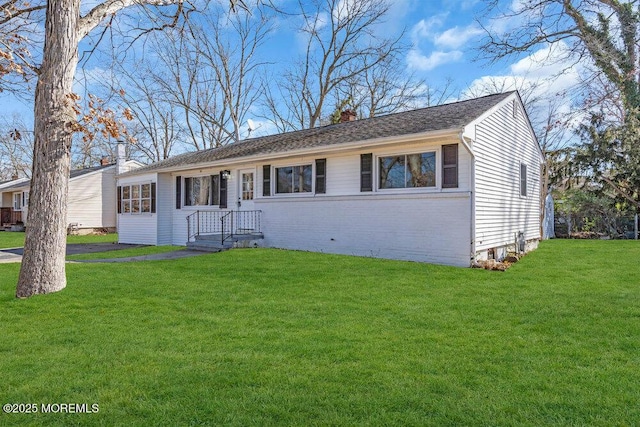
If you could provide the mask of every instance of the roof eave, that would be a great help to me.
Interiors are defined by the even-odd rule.
[[[463,129],[459,128],[452,128],[442,130],[432,131],[380,138],[356,141],[347,143],[331,145],[325,145],[294,150],[263,154],[247,156],[228,158],[223,159],[156,169],[145,171],[138,171],[134,170],[118,176],[119,177],[126,177],[146,174],[165,173],[196,169],[207,167],[226,166],[243,163],[256,162],[261,162],[276,158],[281,159],[292,157],[297,157],[315,153],[323,153],[323,154],[344,152],[349,151],[361,151],[362,149],[378,147],[393,144],[399,144],[418,141],[418,140],[443,138],[448,136],[458,138]]]

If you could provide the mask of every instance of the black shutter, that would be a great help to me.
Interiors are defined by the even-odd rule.
[[[318,194],[322,194],[326,193],[326,159],[315,159],[316,168],[316,172],[315,193]]]
[[[176,209],[181,209],[182,201],[182,193],[181,189],[182,185],[182,177],[177,175],[176,180]]]
[[[442,145],[442,188],[458,188],[458,144]]]
[[[156,183],[154,182],[152,182],[150,192],[151,190],[151,213],[156,213]]]
[[[122,188],[121,186],[117,186],[117,212],[118,214],[122,213]]]
[[[220,172],[219,192],[220,194],[219,207],[222,208],[227,208],[227,181],[224,177],[223,172]]]
[[[372,160],[373,158],[371,153],[366,154],[361,154],[360,168],[361,174],[361,185],[360,192],[369,192],[373,190],[372,179],[372,169],[373,165]]]
[[[210,177],[212,181],[211,184],[211,195],[212,197],[210,203],[212,205],[219,205],[220,195],[219,186],[220,176],[218,175],[214,175]]]
[[[219,175],[213,175],[210,177],[211,181],[210,186],[209,205],[216,205],[218,204],[215,196],[217,191],[218,191],[216,184],[215,186],[216,179]]]
[[[267,197],[271,195],[271,190],[270,192],[271,184],[271,166],[269,165],[264,165],[263,168],[263,196]]]

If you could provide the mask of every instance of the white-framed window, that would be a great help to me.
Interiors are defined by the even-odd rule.
[[[21,211],[23,206],[23,193],[21,192],[15,192],[17,193],[13,193],[13,210],[16,211]]]
[[[520,190],[520,196],[522,197],[526,197],[527,195],[527,165],[523,163],[520,163],[520,172],[519,176]]]
[[[276,182],[276,194],[299,193],[311,193],[313,190],[313,168],[312,164],[307,164],[303,165],[278,167],[275,168]]]
[[[118,187],[117,191],[118,195],[118,213],[123,214],[147,214],[156,212],[156,183],[152,182],[145,183],[129,184]]]
[[[219,175],[206,175],[208,176],[186,177],[184,179],[184,186],[185,190],[184,201],[184,206],[194,206],[219,205]]]
[[[428,152],[378,157],[378,188],[382,190],[387,189],[436,187],[436,151],[430,151]]]

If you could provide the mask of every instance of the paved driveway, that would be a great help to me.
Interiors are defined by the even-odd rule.
[[[206,252],[184,249],[169,252],[123,258],[67,261],[69,262],[88,263],[105,262],[109,263],[154,260],[176,259],[206,254]],[[70,255],[101,252],[142,247],[147,245],[122,244],[114,243],[95,243],[91,244],[68,244],[66,250],[66,254]],[[0,263],[17,263],[22,261],[23,248],[16,248],[12,249],[0,249]]]
[[[110,243],[77,244],[68,244],[66,248],[66,254],[71,255],[87,253],[104,252],[115,250],[135,248],[146,246],[144,245],[136,245],[128,244]],[[12,249],[0,249],[0,263],[22,262],[23,248],[14,248]]]

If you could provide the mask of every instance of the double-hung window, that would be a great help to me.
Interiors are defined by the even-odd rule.
[[[280,194],[289,193],[309,193],[313,191],[312,186],[313,168],[311,164],[306,165],[280,167],[275,168],[276,174],[276,193]]]
[[[521,162],[520,167],[520,196],[525,197],[527,196],[527,165]]]
[[[20,211],[22,210],[23,202],[23,193],[21,192],[16,192],[18,193],[13,193],[13,210],[16,211]]]
[[[219,205],[219,176],[215,175],[212,176],[188,177],[184,179],[185,187],[185,195],[184,206]]]
[[[142,184],[134,184],[118,187],[118,213],[135,214],[152,213],[156,213],[155,199],[156,183],[144,183]]]
[[[387,156],[379,158],[379,189],[385,189],[409,188],[426,187],[436,187],[436,156],[435,152],[420,153],[395,156]]]

